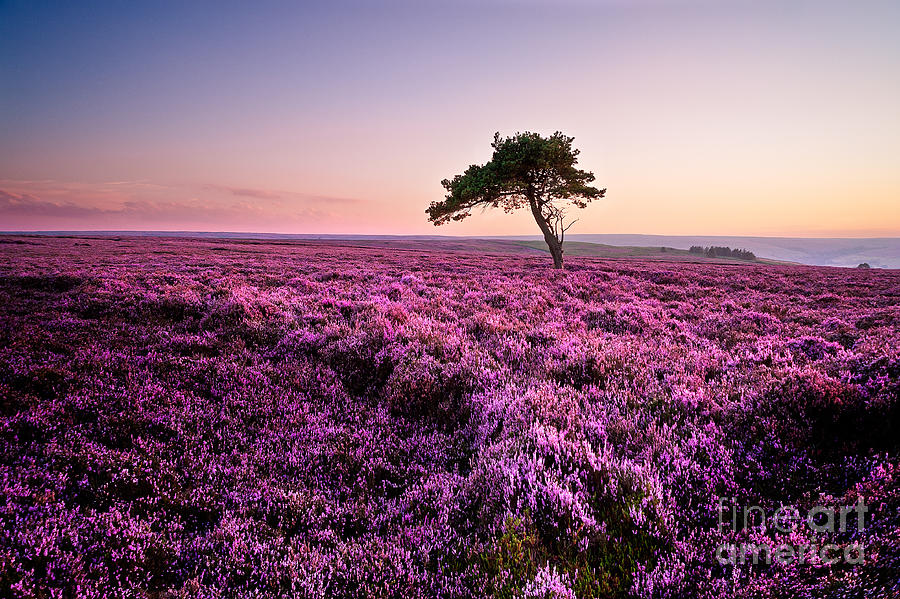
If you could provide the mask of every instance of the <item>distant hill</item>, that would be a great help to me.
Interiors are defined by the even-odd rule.
[[[865,262],[876,268],[900,268],[900,238],[791,238],[769,237],[624,235],[586,234],[573,234],[567,238],[574,241],[605,244],[617,246],[667,246],[687,250],[691,245],[712,246],[724,246],[747,249],[758,256],[780,261],[796,262],[810,265],[852,267]]]
[[[482,255],[545,255],[550,253],[543,240],[438,236],[403,236],[299,235],[255,233],[129,232],[106,231],[102,232],[60,232],[6,236],[0,233],[0,243],[41,244],[39,237],[106,240],[116,242],[139,238],[189,238],[214,242],[221,241],[229,243],[224,249],[230,251],[240,251],[241,247],[247,244],[338,246],[352,248],[374,248],[399,251],[419,251],[458,252]],[[593,257],[614,260],[636,259],[674,262],[749,263],[777,263],[766,259],[748,260],[692,254],[687,250],[665,247],[618,246],[577,241],[566,241],[565,252],[572,257]]]
[[[638,257],[658,259],[708,261],[703,256],[689,255],[687,251],[691,246],[724,246],[749,250],[755,254],[760,262],[786,262],[825,266],[853,267],[866,262],[874,268],[900,268],[900,238],[799,238],[720,236],[679,236],[600,234],[573,234],[567,236],[566,251],[569,256],[592,256],[612,258]],[[188,237],[215,239],[299,240],[404,249],[433,249],[495,253],[528,253],[547,252],[542,240],[538,235],[468,237],[433,235],[360,235],[288,234],[241,232],[141,231],[44,231],[24,233],[30,235],[80,236],[123,236]],[[742,262],[735,259],[714,259],[735,262]],[[23,235],[20,231],[8,235]],[[667,252],[660,252],[666,246]]]
[[[565,252],[568,257],[597,257],[609,259],[638,259],[693,262],[734,263],[784,263],[788,261],[779,261],[758,257],[754,260],[748,260],[733,258],[717,257],[713,258],[702,255],[693,254],[685,249],[679,249],[669,246],[624,246],[594,243],[582,241],[567,241],[565,245]],[[547,247],[542,240],[508,240],[509,244],[519,244],[525,247],[548,253]]]

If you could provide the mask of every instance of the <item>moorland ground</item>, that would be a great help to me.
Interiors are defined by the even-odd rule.
[[[856,596],[892,596],[900,573],[900,343],[900,272],[754,264],[570,257],[565,273],[548,270],[546,257],[316,243],[194,239],[3,237],[0,252],[0,596],[521,597]],[[836,532],[719,530],[720,497],[765,508],[855,505],[863,497],[869,506],[865,526]],[[723,542],[746,540],[866,546],[865,564],[824,563],[818,554],[802,562],[731,566],[717,561],[714,550]]]

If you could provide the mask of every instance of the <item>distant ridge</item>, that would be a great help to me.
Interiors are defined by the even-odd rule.
[[[900,237],[872,238],[808,238],[729,236],[679,236],[628,234],[573,234],[566,237],[569,241],[617,246],[670,248],[686,250],[694,245],[707,246],[724,246],[749,250],[761,258],[821,266],[854,267],[864,262],[875,268],[900,268]],[[4,235],[96,236],[192,237],[214,239],[300,240],[433,241],[451,242],[466,239],[480,239],[496,241],[540,241],[540,235],[504,236],[397,235],[325,234],[303,234],[236,232],[100,230],[94,231],[62,231],[20,231],[0,232]]]
[[[900,268],[900,237],[874,238],[802,238],[735,236],[682,236],[607,234],[567,234],[567,240],[617,246],[668,247],[679,249],[689,249],[692,245],[709,246],[723,246],[746,249],[761,257],[777,260],[820,266],[854,267],[864,262],[876,268]],[[528,240],[540,239],[540,236],[518,236],[517,239]]]

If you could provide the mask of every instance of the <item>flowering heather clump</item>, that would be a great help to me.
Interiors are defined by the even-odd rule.
[[[541,258],[236,241],[41,238],[0,247],[0,597],[634,597],[897,596],[900,569],[900,272],[791,266],[727,265],[571,259],[569,272],[550,272]],[[719,497],[766,507],[869,504],[866,528],[826,534],[830,544],[865,543],[863,565],[808,563],[722,565],[714,553],[722,541],[746,539],[756,531],[719,531]]]

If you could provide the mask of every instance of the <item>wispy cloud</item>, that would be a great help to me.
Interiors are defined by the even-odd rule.
[[[189,227],[257,227],[306,226],[310,223],[320,223],[342,218],[336,206],[358,202],[353,199],[284,191],[215,185],[161,185],[144,181],[70,182],[52,180],[26,181],[0,179],[0,215],[8,226],[19,228],[41,228],[47,226],[127,226],[131,228],[144,228],[161,224]]]
[[[108,214],[109,211],[90,206],[86,206],[71,202],[62,202],[44,201],[29,193],[18,193],[0,189],[0,214],[21,216],[48,217],[81,217]]]
[[[355,198],[350,198],[333,196],[321,195],[299,194],[295,197],[314,203],[333,204],[350,204],[362,202],[362,200]]]
[[[260,199],[280,199],[283,195],[279,192],[263,189],[236,187],[213,184],[206,184],[203,189],[229,194],[234,196],[255,198]]]
[[[216,184],[207,184],[202,187],[207,190],[239,197],[246,197],[258,199],[268,199],[275,200],[280,199],[311,203],[336,204],[346,204],[360,202],[360,199],[324,195],[310,194],[301,192],[245,187],[239,187]]]

